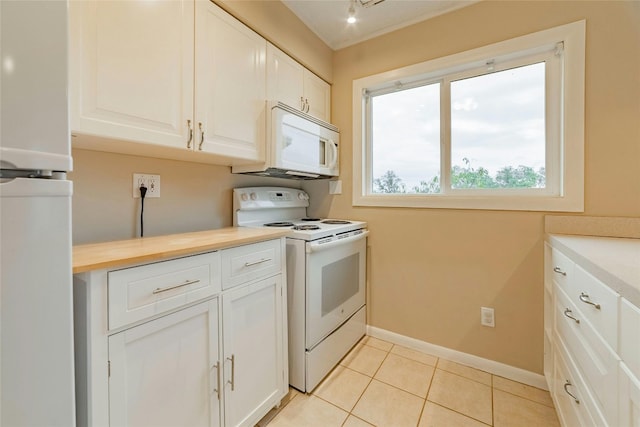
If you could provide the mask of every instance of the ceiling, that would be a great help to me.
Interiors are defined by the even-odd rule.
[[[295,14],[332,49],[337,50],[368,39],[451,11],[474,3],[479,0],[329,0],[281,0]],[[357,22],[349,25],[346,20],[353,1]]]

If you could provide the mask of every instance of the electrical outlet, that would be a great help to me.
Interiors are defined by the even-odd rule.
[[[495,327],[494,309],[492,308],[485,307],[481,307],[481,325],[491,327]]]
[[[133,173],[133,198],[140,198],[140,188],[143,184],[147,188],[147,192],[145,198],[160,198],[160,175],[144,174],[137,174]]]

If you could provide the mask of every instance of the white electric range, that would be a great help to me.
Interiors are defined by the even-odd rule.
[[[289,384],[303,392],[311,392],[365,333],[366,325],[365,289],[366,285],[366,237],[368,233],[366,222],[336,219],[309,218],[306,212],[309,202],[309,195],[302,190],[282,187],[250,187],[235,189],[233,199],[234,225],[248,227],[279,227],[288,229],[286,249],[289,338]]]

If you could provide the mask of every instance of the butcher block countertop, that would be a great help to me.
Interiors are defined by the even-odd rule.
[[[262,229],[230,227],[215,230],[175,234],[171,235],[139,238],[109,242],[90,244],[77,245],[73,247],[73,273],[78,273],[107,268],[116,268],[140,262],[151,262],[169,258],[257,242],[285,236],[288,230],[276,229]]]

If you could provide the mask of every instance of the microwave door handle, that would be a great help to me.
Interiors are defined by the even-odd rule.
[[[329,166],[329,168],[333,168],[336,166],[338,158],[338,154],[337,145],[333,140],[329,140],[329,145],[331,148],[331,162]]]
[[[363,230],[363,232],[353,236],[347,237],[342,239],[338,239],[325,243],[320,243],[317,241],[308,243],[306,246],[306,253],[310,253],[317,252],[343,245],[355,242],[364,238],[369,234],[369,230]]]

